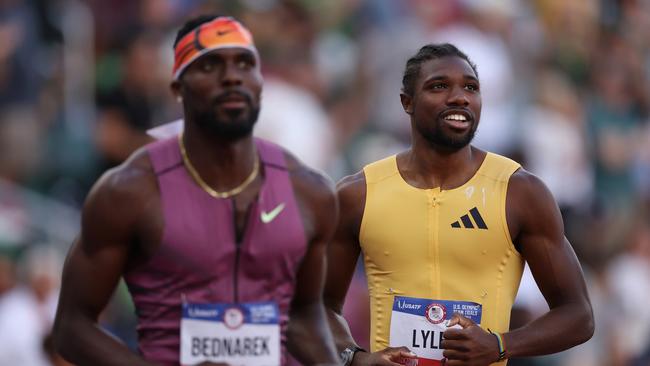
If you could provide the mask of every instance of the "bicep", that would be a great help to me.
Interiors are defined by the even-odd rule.
[[[82,215],[82,223],[81,234],[70,249],[64,266],[60,302],[61,311],[66,312],[77,311],[95,319],[109,300],[122,274],[128,259],[129,246],[133,233],[136,214],[134,213],[133,206],[138,204],[131,199],[123,200],[120,195],[116,195],[104,188],[100,188],[90,194]]]
[[[517,245],[521,250],[522,255],[529,265],[534,278],[540,290],[551,308],[567,303],[581,301],[587,299],[586,288],[580,264],[570,244],[564,235],[564,230],[560,212],[551,193],[538,178],[531,176],[527,179],[525,186],[520,190],[517,208],[520,231],[516,239]]]
[[[586,288],[579,262],[569,242],[564,237],[559,244],[555,243],[551,243],[546,239],[540,239],[532,245],[528,245],[524,246],[523,255],[529,265],[534,278],[541,292],[544,296],[551,308],[570,302],[576,302],[584,300],[587,298]]]
[[[127,258],[126,250],[118,246],[105,246],[101,249],[90,251],[84,249],[85,244],[82,239],[78,239],[73,245],[70,250],[64,267],[60,300],[60,307],[62,311],[72,311],[79,312],[91,318],[96,319],[109,300],[119,280]]]
[[[326,255],[327,247],[333,237],[338,217],[338,202],[330,186],[324,182],[321,176],[314,180],[315,184],[308,189],[302,189],[302,199],[306,208],[303,217],[310,222],[309,229],[308,246],[297,273],[296,287],[292,306],[299,306],[317,303],[322,303],[322,295],[326,266]]]
[[[326,262],[325,257],[326,247],[326,243],[322,241],[317,241],[310,244],[300,266],[297,276],[295,292],[293,299],[293,306],[296,307],[312,304],[321,300]]]
[[[350,283],[353,276],[360,251],[357,239],[341,230],[337,230],[337,234],[332,242],[329,246],[327,253],[328,262],[324,295],[326,305],[338,312],[341,312]]]
[[[359,175],[350,182],[343,181],[339,186],[338,196],[341,208],[340,217],[332,243],[329,245],[327,255],[328,263],[324,295],[326,306],[340,313],[342,309],[349,286],[354,273],[358,258],[361,251],[358,237],[365,198],[365,181],[359,179]]]

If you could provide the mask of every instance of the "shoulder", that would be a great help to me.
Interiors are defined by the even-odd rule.
[[[365,201],[366,191],[366,179],[364,171],[362,170],[354,174],[342,178],[337,184],[337,194],[341,203],[352,204],[358,201]]]
[[[526,202],[549,201],[554,202],[554,198],[544,182],[538,177],[522,168],[519,168],[511,175],[508,184],[508,198],[524,203]]]
[[[521,170],[521,165],[517,162],[508,157],[502,155],[472,147],[473,149],[478,155],[483,156],[481,163],[478,168],[483,176],[487,177],[493,180],[506,183],[510,181],[512,175]]]
[[[135,152],[122,164],[105,172],[94,185],[87,198],[84,208],[85,211],[93,208],[97,206],[110,208],[112,212],[119,212],[123,205],[125,208],[132,211],[134,207],[139,207],[138,203],[148,200],[154,194],[158,191],[156,178],[151,165],[148,154],[145,148],[141,148]]]
[[[538,177],[522,168],[520,168],[509,178],[506,202],[506,209],[508,223],[512,230],[513,238],[525,231],[552,230],[552,231],[563,230],[561,215],[556,202],[552,194],[543,181]]]
[[[366,178],[363,170],[352,175],[342,178],[337,185],[337,193],[340,209],[339,231],[351,237],[357,238],[360,231],[361,223],[364,213],[366,197]]]
[[[85,201],[82,213],[81,232],[80,239],[81,247],[90,252],[110,247],[122,247],[130,244],[132,239],[140,234],[143,222],[150,219],[152,214],[159,205],[157,182],[146,152],[143,148],[133,154],[129,159],[119,166],[107,171],[94,185]]]
[[[324,208],[329,207],[336,204],[335,186],[332,180],[323,173],[316,170],[306,165],[300,161],[291,153],[283,149],[288,172],[295,192],[301,200],[306,201],[311,205]]]
[[[338,217],[338,202],[335,193],[333,181],[323,174],[309,167],[298,160],[290,153],[285,150],[285,160],[295,197],[300,210],[307,235],[311,241],[321,238],[328,238],[334,230]]]

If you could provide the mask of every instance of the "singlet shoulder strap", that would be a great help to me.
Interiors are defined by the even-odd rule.
[[[175,136],[150,143],[146,146],[155,174],[160,175],[177,167],[183,164],[178,143],[178,137],[176,134]]]
[[[396,154],[382,159],[369,164],[364,167],[364,173],[367,184],[371,184],[376,183],[394,175],[398,173],[396,161]]]
[[[522,166],[520,164],[506,157],[493,153],[488,152],[484,165],[481,169],[482,174],[496,180],[503,182],[507,182],[512,174]]]
[[[255,138],[256,147],[257,147],[261,160],[265,166],[267,166],[283,170],[287,170],[287,166],[284,149],[277,145],[273,143],[259,138]]]

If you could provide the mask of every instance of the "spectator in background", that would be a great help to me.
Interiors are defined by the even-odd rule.
[[[43,348],[43,342],[50,329],[51,320],[42,310],[36,298],[36,294],[30,287],[19,284],[16,278],[15,260],[3,252],[0,256],[0,365],[49,366]]]
[[[533,103],[530,108],[522,113],[526,121],[521,127],[522,147],[526,166],[528,170],[537,175],[546,183],[553,194],[566,220],[569,215],[582,214],[588,209],[593,190],[592,168],[590,164],[586,142],[585,116],[578,99],[578,94],[567,78],[551,69],[545,68],[535,73]]]
[[[46,68],[43,62],[44,58],[38,56],[45,53],[42,41],[39,34],[39,29],[33,2],[21,0],[0,1],[0,43],[3,47],[0,51],[0,105],[5,105],[9,103],[28,104],[35,103],[39,98]]]
[[[109,167],[122,162],[133,152],[151,140],[146,134],[146,130],[154,126],[157,121],[166,121],[170,115],[167,110],[171,98],[166,89],[162,88],[164,84],[161,79],[161,68],[167,65],[154,56],[159,54],[162,43],[160,38],[152,33],[138,32],[130,35],[128,40],[120,69],[121,73],[118,84],[100,94],[97,128],[95,132],[96,143]]]
[[[260,50],[264,56],[263,69],[265,86],[262,95],[262,103],[256,135],[284,146],[308,165],[323,171],[329,171],[335,158],[335,132],[333,124],[323,104],[323,84],[319,78],[313,54],[317,28],[313,15],[300,2],[292,0],[284,0],[267,10],[249,13],[245,21],[251,25],[251,31],[255,34],[260,34],[259,40]]]

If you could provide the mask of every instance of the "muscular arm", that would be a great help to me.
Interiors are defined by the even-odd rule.
[[[68,254],[64,268],[61,292],[54,328],[54,338],[55,346],[65,359],[80,365],[149,365],[125,346],[102,330],[98,324],[98,317],[109,300],[126,265],[137,219],[141,212],[143,199],[141,193],[134,188],[140,179],[132,170],[118,168],[118,170],[107,173],[96,185],[90,193],[83,210],[81,233]]]
[[[335,339],[336,346],[339,352],[348,347],[357,346],[352,336],[347,322],[342,315],[342,310],[346,296],[360,252],[358,238],[365,200],[365,179],[361,171],[340,181],[337,186],[337,190],[340,207],[340,214],[339,221],[334,238],[328,249],[328,261],[335,264],[328,267],[324,297],[329,324]]]
[[[336,197],[329,181],[320,175],[303,167],[292,173],[292,180],[300,202],[309,241],[308,249],[298,271],[294,297],[291,304],[290,319],[287,336],[288,340],[288,347],[293,356],[305,365],[335,365],[339,363],[326,319],[322,298],[326,261],[326,248],[333,235],[337,219],[338,210]]]
[[[336,345],[339,352],[347,348],[358,346],[352,336],[347,322],[342,314],[343,306],[361,249],[358,238],[365,204],[366,192],[366,184],[363,172],[359,172],[340,181],[337,187],[340,209],[340,218],[334,238],[328,249],[328,261],[336,264],[328,266],[324,296],[327,315],[330,327],[334,336]],[[362,352],[356,352],[351,365],[373,365],[396,366],[410,358],[416,357],[405,347],[394,348],[390,347],[374,353]]]
[[[520,170],[511,177],[508,190],[507,205],[508,223],[512,232],[517,234],[513,239],[530,267],[536,281],[550,308],[549,312],[525,326],[504,334],[508,357],[529,356],[559,352],[587,341],[593,335],[594,325],[592,310],[580,265],[571,246],[565,237],[560,212],[551,194],[543,183],[536,177],[524,171]]]
[[[506,211],[509,230],[514,242],[529,265],[536,281],[551,310],[525,326],[503,334],[506,352],[505,357],[533,356],[559,352],[584,342],[592,336],[594,329],[593,315],[580,265],[570,245],[564,236],[564,230],[559,210],[551,194],[546,187],[539,179],[520,169],[510,178],[506,202]],[[444,334],[442,345],[448,365],[487,365],[497,360],[499,356],[498,347],[496,338],[477,326],[471,320],[455,314],[448,326],[459,324],[463,329],[448,329]]]

